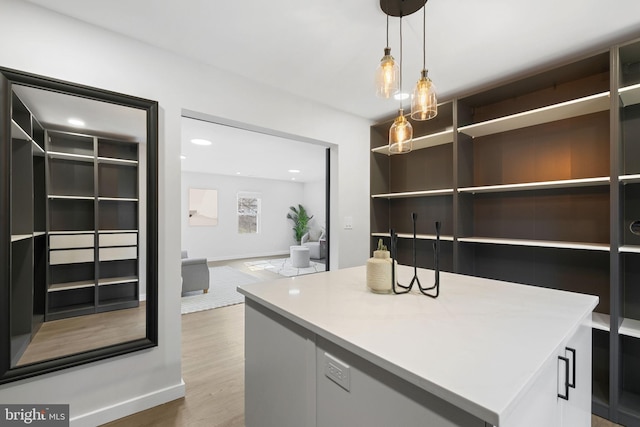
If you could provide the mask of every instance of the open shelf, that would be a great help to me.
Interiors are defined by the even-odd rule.
[[[119,284],[125,283],[138,282],[138,277],[136,276],[123,276],[119,277],[113,277],[109,278],[99,279],[98,284],[99,286],[103,286]]]
[[[640,321],[635,319],[624,318],[622,323],[619,329],[619,334],[627,336],[636,338],[640,338]]]
[[[436,235],[424,234],[416,234],[416,239],[421,240],[436,240]],[[398,238],[405,239],[412,239],[414,234],[409,233],[397,233]],[[371,233],[371,237],[385,237],[390,238],[390,233],[386,233]],[[447,235],[441,235],[439,240],[446,241],[453,241],[453,236]]]
[[[636,84],[628,87],[620,88],[618,92],[623,105],[624,106],[636,105],[636,104],[640,103],[640,84]]]
[[[607,185],[610,181],[610,177],[596,177],[594,178],[573,179],[565,180],[548,181],[511,184],[485,186],[467,187],[459,188],[458,191],[462,193],[483,193],[504,192],[515,191],[538,190],[564,188],[586,187]]]
[[[626,245],[619,247],[619,252],[622,253],[640,253],[640,246]]]
[[[428,190],[407,192],[403,192],[380,194],[374,194],[370,196],[373,198],[382,198],[386,199],[399,198],[422,197],[436,196],[449,195],[453,194],[453,189],[439,189],[435,190]]]
[[[414,138],[413,140],[412,151],[419,150],[439,145],[449,144],[453,142],[453,130],[445,130],[445,131]],[[380,154],[391,155],[389,152],[389,145],[382,145],[384,146],[377,147],[371,150],[372,152]]]
[[[11,242],[14,242],[31,238],[34,235],[32,234],[20,234],[16,235],[12,235],[11,238]]]
[[[517,239],[496,238],[474,237],[465,237],[463,238],[459,238],[458,241],[468,243],[496,244],[501,245],[522,246],[547,248],[568,249],[599,251],[609,251],[611,247],[607,244],[587,243],[574,242],[552,241]]]
[[[48,291],[51,292],[70,290],[77,289],[95,287],[95,281],[84,280],[86,281],[80,281],[64,283],[60,283],[49,286]]]
[[[610,330],[610,316],[606,314],[596,312],[592,312],[592,323],[591,325],[593,329],[596,329],[609,332]]]
[[[111,164],[125,166],[137,166],[139,161],[135,160],[131,160],[114,158],[104,157],[98,157],[98,163],[107,164]]]
[[[30,140],[31,138],[30,137],[25,130],[21,127],[13,120],[11,120],[11,137],[14,139],[26,140]]]
[[[137,202],[140,200],[136,198],[116,197],[98,197],[98,200],[101,201],[116,201],[133,202]]]
[[[561,120],[607,110],[609,109],[609,92],[602,93],[581,98],[516,114],[466,126],[460,127],[458,131],[474,138],[508,131]]]
[[[92,155],[76,154],[72,153],[56,152],[50,151],[46,154],[52,159],[70,160],[88,162],[93,162],[94,158]]]
[[[633,174],[629,175],[623,175],[619,177],[619,180],[624,183],[636,183],[640,182],[640,174]]]

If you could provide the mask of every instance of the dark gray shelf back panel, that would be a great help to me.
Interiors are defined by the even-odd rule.
[[[71,154],[94,156],[94,139],[91,137],[50,131],[48,132],[49,138],[49,143],[48,150],[54,152],[59,152]]]
[[[128,198],[137,198],[138,183],[138,168],[125,165],[119,165],[102,163],[98,165],[98,193],[99,197]]]
[[[461,183],[465,186],[479,186],[574,179],[609,176],[609,120],[607,111],[539,125],[473,139],[473,183]]]
[[[83,231],[95,229],[94,212],[94,200],[74,199],[51,199],[49,202],[49,227],[51,231]]]
[[[640,103],[623,109],[621,113],[622,126],[623,150],[624,154],[623,159],[623,174],[640,174]]]
[[[138,160],[138,144],[119,141],[115,141],[102,139],[98,139],[98,157],[103,157],[130,160]]]
[[[404,155],[396,155],[390,156],[389,162],[390,162],[389,182],[390,192],[399,192],[427,190],[449,188],[453,188],[453,146],[451,143],[413,151],[410,156]]]
[[[573,189],[568,193],[562,189],[539,191],[476,194],[473,200],[473,237],[486,237],[592,243],[609,244],[609,187],[584,187]]]
[[[59,264],[50,266],[50,284],[55,284],[85,281],[91,281],[95,280],[95,265],[92,261],[87,263]]]
[[[33,229],[33,219],[32,168],[32,157],[31,144],[29,141],[12,139],[12,148],[11,171],[12,175],[11,184],[11,234],[31,234]]]
[[[131,201],[100,200],[99,205],[99,230],[136,230],[138,227],[138,203]]]
[[[94,166],[93,162],[89,162],[60,159],[49,159],[49,194],[56,195],[73,196],[94,197]]]
[[[100,279],[104,279],[118,277],[123,277],[138,276],[138,261],[134,259],[129,259],[127,260],[101,261],[99,264],[100,274]]]

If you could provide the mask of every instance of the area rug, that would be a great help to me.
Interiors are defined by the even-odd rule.
[[[244,302],[244,296],[236,291],[237,286],[258,282],[260,279],[240,271],[228,266],[222,266],[209,268],[210,274],[210,285],[209,292],[205,294],[200,291],[194,292],[187,294],[181,298],[181,313],[185,314],[232,305]]]
[[[282,276],[290,277],[314,273],[323,272],[326,270],[325,264],[313,261],[310,260],[309,267],[303,268],[292,267],[290,258],[283,258],[281,259],[272,259],[244,262],[251,271],[262,270],[266,270],[274,272]]]

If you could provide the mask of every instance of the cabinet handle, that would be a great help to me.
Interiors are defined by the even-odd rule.
[[[572,348],[567,347],[564,349],[572,354],[571,358],[572,360],[572,374],[571,379],[568,383],[568,386],[575,389],[576,385],[575,386],[576,376],[576,350]]]
[[[558,356],[558,359],[563,362],[564,362],[565,366],[565,378],[564,385],[565,391],[564,395],[560,393],[557,394],[558,397],[563,399],[565,400],[569,400],[569,359],[566,357],[562,356]]]

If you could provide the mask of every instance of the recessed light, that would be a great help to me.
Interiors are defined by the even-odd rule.
[[[407,93],[402,92],[395,95],[394,96],[395,99],[398,100],[404,100],[409,98],[409,94]]]
[[[300,170],[295,169],[291,169],[287,171],[290,173],[300,173]]]
[[[291,180],[294,181],[297,179],[294,177],[292,177]]]
[[[208,146],[212,144],[212,142],[208,140],[202,139],[191,139],[191,143],[198,145],[204,146]]]
[[[66,121],[68,121],[68,123],[74,126],[83,127],[85,126],[85,122],[79,119],[75,118],[70,118]]]
[[[180,159],[182,160],[186,159],[186,156],[184,155],[180,155]]]

